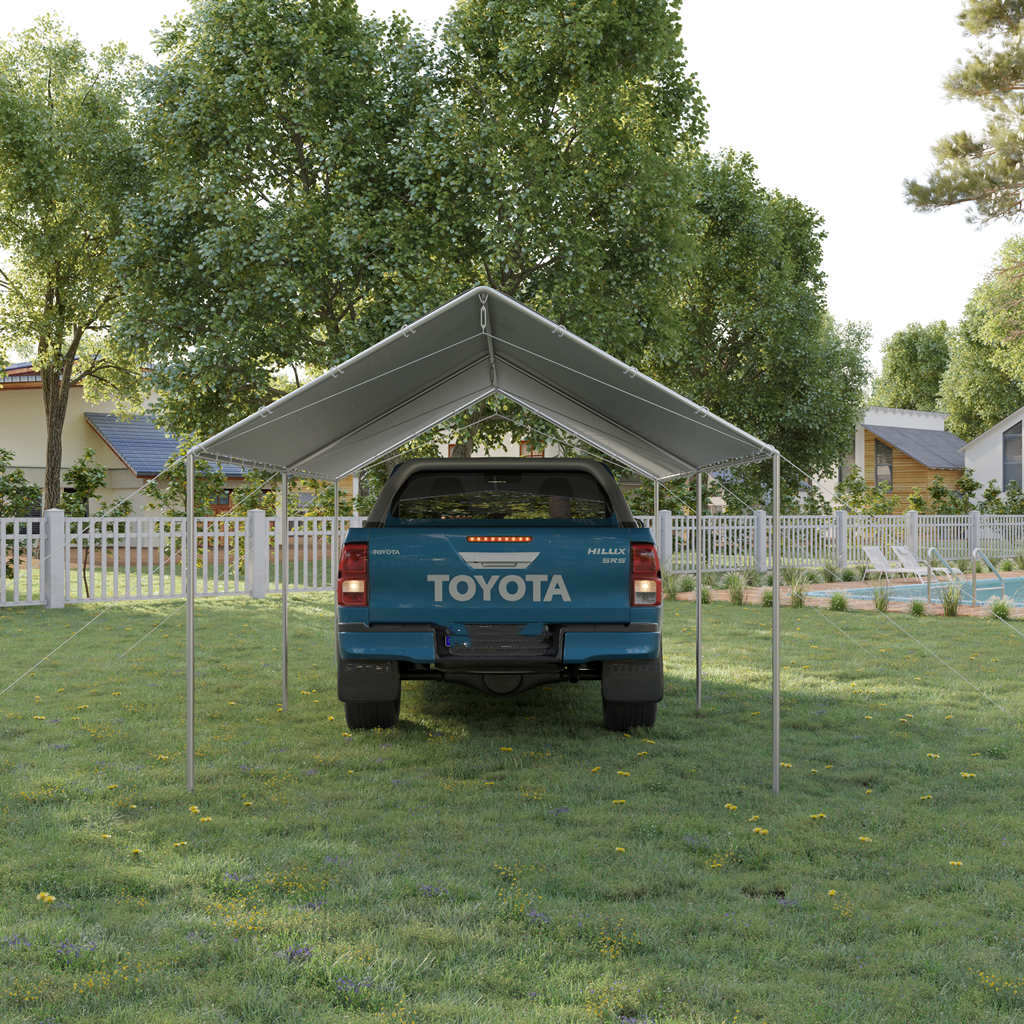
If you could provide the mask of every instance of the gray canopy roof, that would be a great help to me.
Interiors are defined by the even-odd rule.
[[[375,461],[404,442],[493,394],[503,395],[652,479],[663,480],[698,471],[770,458],[774,449],[494,289],[482,286],[473,289],[195,447],[195,452],[245,465],[334,481]]]

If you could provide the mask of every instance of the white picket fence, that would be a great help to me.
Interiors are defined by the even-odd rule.
[[[0,518],[0,554],[4,567],[0,606],[42,605],[60,607],[67,603],[183,598],[184,518],[66,518],[61,510],[48,510],[42,518]],[[256,510],[243,517],[196,517],[197,597],[244,595],[260,597],[280,591],[286,566],[291,591],[328,591],[335,586],[336,568],[332,555],[333,521],[330,517],[289,517],[287,545],[279,535],[278,520]],[[841,513],[829,516],[782,516],[780,543],[782,565],[814,568],[829,564],[839,567],[866,562],[864,545],[876,545],[888,554],[896,544],[909,546],[922,560],[933,547],[947,561],[965,558],[977,547],[995,562],[1024,552],[1024,516],[926,516],[911,512],[901,515],[871,517]],[[710,571],[770,570],[772,520],[762,511],[748,516],[705,516],[701,540],[704,567]],[[654,533],[666,572],[694,572],[697,564],[696,517],[662,513],[637,518]],[[358,519],[339,519],[339,541]]]

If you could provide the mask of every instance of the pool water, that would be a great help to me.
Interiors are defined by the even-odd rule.
[[[917,599],[926,600],[926,584],[898,584],[887,587],[890,601],[911,601]],[[873,600],[877,583],[871,585],[841,590],[820,591],[808,590],[808,596],[827,597],[834,593],[839,592],[852,599]],[[1002,596],[1002,589],[997,579],[978,579],[976,592],[978,603],[982,604],[993,598]],[[1024,606],[1024,577],[1005,578],[1006,599],[1017,605]],[[944,579],[937,582],[933,579],[931,594],[933,603],[941,603],[943,590],[948,586],[948,582]],[[958,580],[961,591],[961,603],[969,604],[971,600],[971,584],[969,576]]]

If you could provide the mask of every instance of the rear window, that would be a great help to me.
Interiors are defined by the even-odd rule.
[[[584,525],[603,525],[615,519],[610,502],[600,483],[590,473],[575,471],[480,470],[420,472],[412,475],[397,493],[392,503],[388,519],[393,523],[420,524],[451,520],[490,522],[503,519],[531,522],[549,522]]]

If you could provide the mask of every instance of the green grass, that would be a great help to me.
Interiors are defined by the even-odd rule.
[[[627,735],[602,732],[597,684],[556,687],[502,700],[429,682],[406,684],[399,729],[348,736],[334,692],[329,603],[321,594],[291,601],[291,702],[279,713],[279,603],[232,598],[198,604],[197,789],[185,792],[181,602],[0,611],[1,688],[106,607],[110,610],[1,698],[0,805],[4,844],[0,915],[0,1021],[34,1022],[393,1022],[487,1024],[648,1020],[657,1024],[1019,1021],[1024,1015],[1024,967],[1020,958],[1024,860],[1020,807],[1023,638],[997,619],[900,618],[784,608],[781,794],[771,794],[769,609],[705,606],[705,708],[695,712],[692,681],[693,603],[666,605],[667,692],[655,728]],[[913,640],[935,649],[970,685],[926,655]]]

